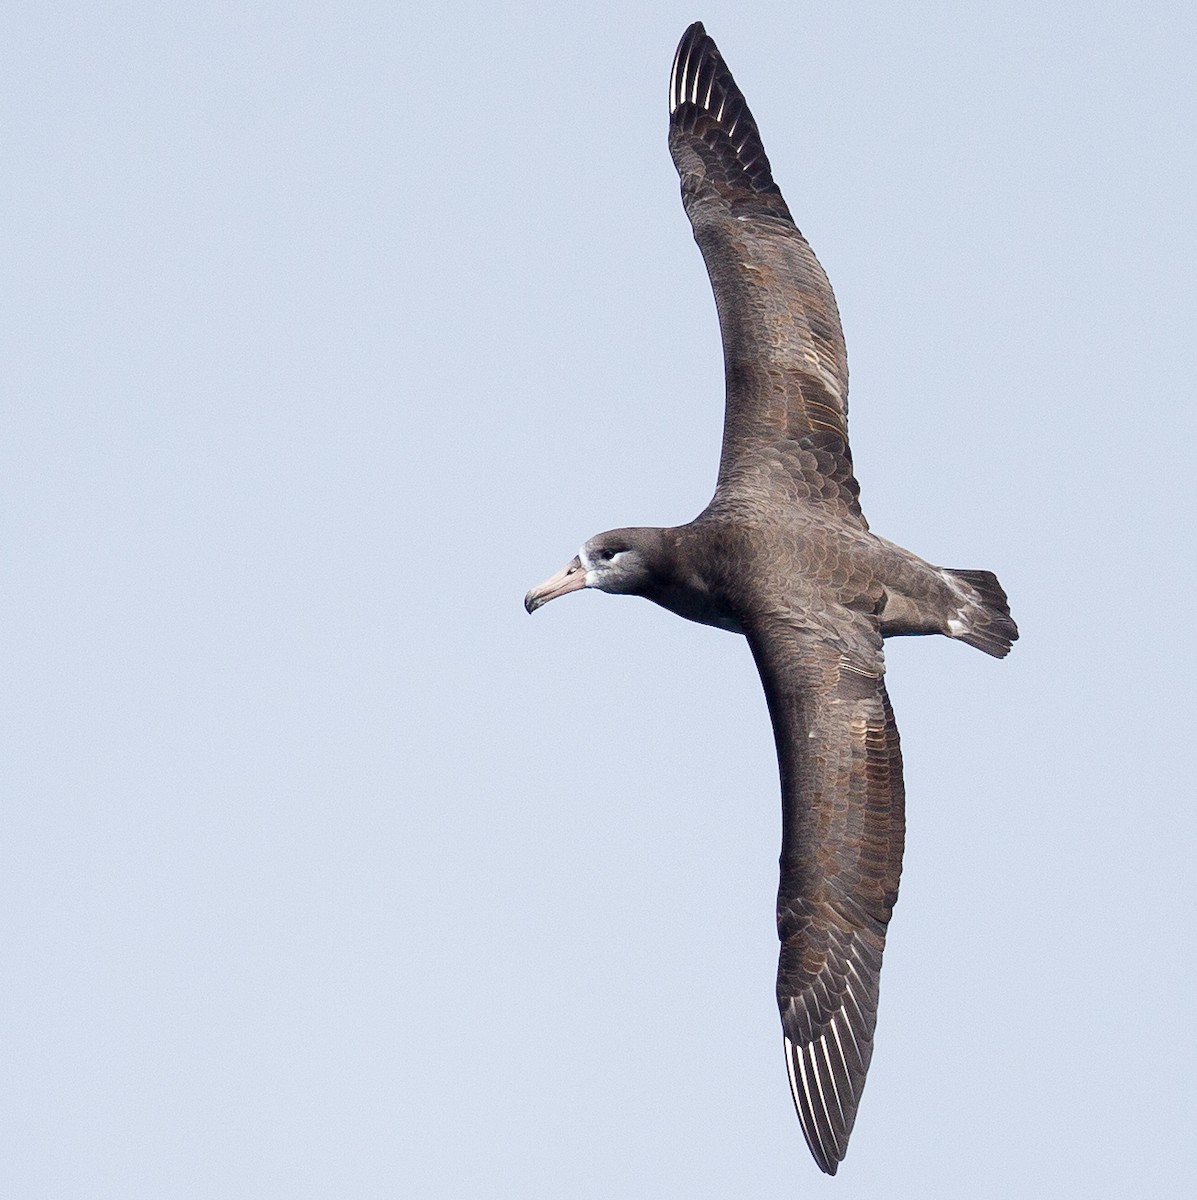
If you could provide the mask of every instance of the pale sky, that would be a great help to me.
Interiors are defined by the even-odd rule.
[[[0,515],[4,748],[0,758],[1,1194],[24,1200],[790,1198],[1188,1197],[1197,1168],[1191,893],[1197,838],[1193,801],[1194,381],[1197,10],[1188,4],[858,3],[316,5],[35,4],[10,10],[0,60],[4,121]],[[817,1172],[790,1104],[774,992],[778,782],[766,709],[746,644],[634,600],[583,593],[527,618],[521,597],[601,528],[690,520],[713,488],[722,415],[722,364],[713,302],[666,148],[668,73],[676,41],[691,20],[704,20],[750,102],[781,188],[836,288],[852,363],[852,441],[872,528],[937,563],[997,571],[1024,636],[1004,663],[940,638],[889,642],[888,678],[906,758],[909,850],[884,968],[876,1052],[847,1160],[833,1181]]]

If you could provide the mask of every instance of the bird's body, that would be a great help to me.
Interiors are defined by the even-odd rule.
[[[754,120],[713,42],[696,23],[679,44],[670,84],[670,148],[681,179],[683,202],[712,280],[723,340],[727,392],[723,446],[715,495],[697,519],[681,527],[617,529],[591,538],[569,565],[526,597],[529,611],[557,596],[586,586],[648,598],[682,617],[745,635],[760,672],[777,743],[783,802],[783,833],[777,919],[781,948],[777,986],[790,1084],[804,1134],[819,1167],[833,1174],[846,1149],[872,1051],[879,974],[886,929],[897,895],[904,839],[904,795],[898,735],[884,687],[883,637],[940,633],[1002,657],[1018,634],[994,575],[936,567],[872,533],[861,511],[847,436],[847,358],[832,288],[774,183]]]

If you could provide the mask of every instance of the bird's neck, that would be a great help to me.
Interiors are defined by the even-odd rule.
[[[692,524],[659,530],[661,553],[651,583],[642,593],[649,600],[686,619],[732,632],[743,633],[743,629],[727,602],[718,578],[707,567],[706,543],[708,531],[697,528]]]

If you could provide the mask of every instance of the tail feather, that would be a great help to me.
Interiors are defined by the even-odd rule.
[[[960,610],[958,621],[948,622],[952,629],[952,636],[997,658],[1006,657],[1019,635],[1017,626],[1011,617],[1006,594],[995,575],[990,571],[950,569],[945,572],[974,601]],[[958,622],[960,629],[954,628]]]

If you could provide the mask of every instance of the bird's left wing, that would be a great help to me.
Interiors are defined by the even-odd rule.
[[[898,735],[884,685],[880,634],[874,617],[844,610],[841,637],[829,638],[776,615],[748,629],[749,640],[762,680],[775,733],[783,798],[783,832],[777,922],[781,945],[777,989],[790,1085],[803,1133],[820,1168],[832,1175],[845,1155],[872,1052],[880,969],[886,929],[897,896],[904,840],[904,792]]]

